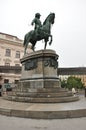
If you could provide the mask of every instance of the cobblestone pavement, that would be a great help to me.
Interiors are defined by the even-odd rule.
[[[86,117],[84,118],[80,118],[64,119],[60,119],[48,120],[38,119],[40,120],[35,119],[21,118],[12,117],[4,116],[0,115],[0,130],[86,130]]]

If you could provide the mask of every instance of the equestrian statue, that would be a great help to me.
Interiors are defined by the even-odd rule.
[[[50,13],[47,17],[43,23],[43,25],[41,24],[40,17],[41,16],[40,13],[36,13],[35,16],[35,17],[32,21],[31,25],[34,25],[35,23],[34,30],[32,30],[25,35],[24,40],[23,46],[25,47],[24,54],[26,54],[26,52],[28,45],[29,41],[32,45],[32,48],[30,48],[34,51],[35,46],[37,41],[39,41],[43,39],[44,39],[45,44],[44,49],[46,49],[47,44],[48,40],[49,42],[49,45],[51,45],[52,41],[51,29],[51,25],[54,24],[55,14],[54,13]],[[49,41],[49,37],[50,37],[50,41]]]

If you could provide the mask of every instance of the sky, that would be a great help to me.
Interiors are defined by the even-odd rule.
[[[42,23],[49,14],[50,12],[54,12],[55,14],[55,22],[52,27],[51,32],[51,33],[53,37],[53,41],[51,46],[47,45],[47,49],[51,49],[56,51],[56,52],[59,56],[59,67],[86,67],[86,22],[86,0],[0,0],[0,32],[16,36],[21,39],[24,40],[24,38],[25,34],[31,30],[33,30],[33,27],[31,26],[31,22],[35,15],[35,13],[39,12],[41,15],[41,19],[40,19]],[[44,43],[40,41],[41,42],[37,42],[36,46],[36,50],[39,50],[44,48]]]

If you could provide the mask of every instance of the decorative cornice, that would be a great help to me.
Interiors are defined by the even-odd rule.
[[[59,56],[58,56],[54,50],[51,50],[47,49],[45,50],[41,50],[37,51],[27,54],[20,60],[21,62],[22,63],[28,60],[35,59],[35,58],[38,59],[36,58],[48,57],[52,57],[53,59],[53,57],[57,59],[58,59]]]

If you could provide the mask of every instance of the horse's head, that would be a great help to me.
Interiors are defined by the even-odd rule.
[[[56,13],[50,13],[49,18],[49,22],[52,24],[54,24],[55,14]]]
[[[44,26],[47,22],[51,22],[49,23],[54,24],[55,14],[56,13],[50,13],[47,17],[43,23]]]

